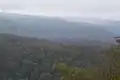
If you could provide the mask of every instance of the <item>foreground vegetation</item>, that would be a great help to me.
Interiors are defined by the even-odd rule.
[[[76,67],[72,67],[66,64],[62,63],[57,64],[56,67],[57,71],[61,74],[61,80],[120,80],[120,46],[115,46],[117,47],[113,47],[108,50],[105,55],[105,59],[103,63],[102,63],[100,67],[94,67],[86,68]]]
[[[30,38],[20,37],[12,35],[2,35],[4,34],[0,35],[0,80],[119,80],[120,78],[120,48],[119,46],[115,46],[111,47],[104,43],[100,42],[97,43],[93,42],[92,43],[86,42],[85,46],[82,41],[82,44],[81,42],[73,44],[68,43],[66,44],[61,44],[52,42],[45,40],[41,40]]]

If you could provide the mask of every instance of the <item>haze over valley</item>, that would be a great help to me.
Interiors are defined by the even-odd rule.
[[[120,0],[0,0],[0,80],[119,80],[120,78],[120,38],[115,36],[120,36]],[[115,38],[113,38],[116,37],[116,41]]]
[[[95,22],[93,23],[87,22],[87,20],[85,21],[79,21],[80,19],[79,17],[78,21],[65,19],[57,17],[38,16],[22,15],[18,14],[6,13],[2,12],[1,14],[0,12],[0,32],[3,33],[8,33],[17,35],[22,36],[30,37],[34,37],[42,39],[56,40],[59,41],[70,40],[74,41],[85,40],[98,40],[106,42],[110,42],[114,41],[113,38],[115,36],[119,35],[119,27],[120,23],[117,21],[101,21],[98,23],[95,24]],[[101,22],[105,22],[103,23],[99,23]],[[92,22],[92,19],[91,20]]]

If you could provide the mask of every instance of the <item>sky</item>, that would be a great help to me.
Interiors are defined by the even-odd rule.
[[[107,18],[116,19],[120,19],[120,0],[0,0],[0,11],[5,12],[18,13],[23,14],[38,15],[55,16],[62,17],[66,16],[75,17],[90,17]]]

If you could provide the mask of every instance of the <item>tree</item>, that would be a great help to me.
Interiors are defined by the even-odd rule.
[[[61,80],[101,80],[102,79],[97,70],[96,69],[82,68],[75,67],[71,67],[63,63],[58,63],[60,64],[56,64],[56,68],[59,73],[60,71],[61,76]]]
[[[106,62],[104,66],[104,68],[105,68],[103,73],[105,73],[103,75],[105,79],[106,80],[120,80],[120,46],[116,46],[111,48],[107,51],[106,56]]]

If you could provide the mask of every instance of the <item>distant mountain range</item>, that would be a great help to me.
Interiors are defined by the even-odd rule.
[[[87,22],[88,23],[98,25],[96,26],[101,27],[113,33],[117,36],[118,35],[119,37],[120,33],[120,20],[114,20],[106,19],[92,18],[88,18],[82,17],[84,18],[80,17],[65,17],[63,18],[69,21],[76,22]]]
[[[98,40],[107,42],[111,42],[114,41],[113,38],[115,36],[114,31],[119,33],[119,30],[117,29],[115,29],[113,32],[109,30],[111,29],[112,31],[114,27],[112,26],[117,26],[116,28],[120,26],[115,23],[105,24],[106,25],[100,24],[95,24],[82,22],[78,22],[70,21],[60,18],[56,18],[40,16],[34,16],[22,15],[14,14],[4,13],[0,13],[0,33],[6,33],[15,34],[21,36],[35,37],[39,38],[43,38],[53,40],[64,41],[64,40],[68,41],[70,40],[74,41],[85,40]],[[111,28],[108,28],[109,27]]]

